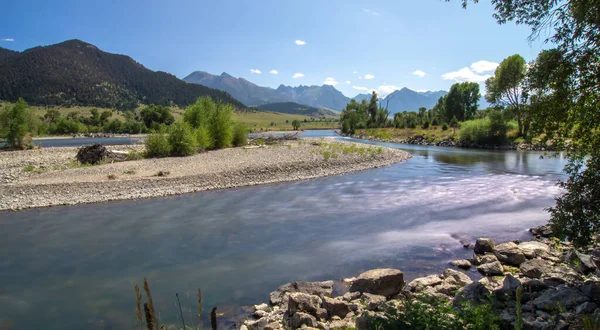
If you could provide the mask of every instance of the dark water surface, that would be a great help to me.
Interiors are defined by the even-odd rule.
[[[561,158],[541,159],[539,152],[489,151],[373,143],[403,149],[413,154],[413,158],[402,164],[344,175],[306,181],[206,192],[163,198],[37,209],[14,212],[0,212],[0,323],[15,322],[15,329],[134,329],[135,322],[133,283],[147,277],[163,323],[177,323],[174,292],[180,293],[189,325],[194,318],[196,287],[202,287],[206,311],[216,304],[229,317],[229,307],[268,301],[268,294],[280,285],[295,280],[323,280],[354,276],[365,270],[378,267],[391,267],[403,270],[407,279],[444,270],[449,260],[470,255],[458,242],[459,238],[473,239],[482,236],[505,240],[528,237],[527,228],[543,223],[548,217],[543,208],[552,205],[554,196],[561,192],[555,185],[565,161]],[[310,132],[306,135],[335,137],[332,131]]]

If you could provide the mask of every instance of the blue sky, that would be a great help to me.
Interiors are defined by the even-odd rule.
[[[242,77],[262,86],[332,84],[349,97],[373,88],[384,93],[397,88],[407,87],[416,90],[434,90],[447,89],[456,81],[483,81],[499,61],[517,52],[528,60],[534,59],[544,45],[541,41],[528,43],[529,28],[512,24],[499,26],[492,17],[493,9],[485,0],[464,10],[458,0],[448,3],[441,0],[382,0],[378,1],[332,0],[236,0],[203,1],[197,0],[85,0],[48,1],[44,0],[5,1],[1,6],[3,18],[0,22],[0,47],[18,50],[57,43],[69,39],[79,39],[91,43],[108,52],[126,54],[150,69],[169,72],[181,78],[196,70],[218,74],[225,72],[237,77]]]

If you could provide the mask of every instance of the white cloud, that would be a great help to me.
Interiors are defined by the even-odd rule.
[[[492,75],[480,75],[472,71],[467,67],[465,67],[455,72],[450,72],[442,75],[442,78],[446,80],[453,80],[459,82],[473,82],[482,83]]]
[[[294,79],[300,78],[305,76],[304,75],[303,73],[295,73],[293,76]]]
[[[416,92],[423,93],[429,91],[426,89],[420,89],[415,91],[418,91]]]
[[[477,73],[491,72],[496,70],[495,69],[499,66],[499,64],[495,62],[491,62],[482,60],[471,64],[471,70]]]
[[[369,9],[363,9],[363,13],[364,12],[368,14],[370,14],[374,16],[378,16],[381,15],[377,12],[373,10]]]
[[[4,39],[0,39],[0,41],[12,42],[15,40],[12,38],[2,38]]]
[[[359,73],[356,71],[351,72],[354,74],[355,74]]]
[[[278,71],[276,70],[271,70],[269,73],[277,75],[278,73]]]
[[[335,86],[339,83],[334,79],[336,78],[331,77],[327,77],[325,81],[322,83],[325,85],[330,85]]]
[[[401,88],[398,87],[393,85],[382,85],[378,87],[377,92],[378,96],[382,98],[383,98],[392,93],[396,90],[400,90]]]
[[[306,42],[302,40],[297,40],[295,41],[296,45],[300,45],[301,46],[306,45]]]
[[[347,80],[344,82],[347,84],[351,84],[351,81]]]
[[[374,79],[375,77],[374,75],[370,74],[366,74],[364,77],[364,79]]]
[[[251,73],[259,74],[263,74],[262,73],[260,70],[256,69],[250,69]]]
[[[352,88],[357,90],[364,91],[369,91],[369,88],[365,87],[357,86],[352,86]]]
[[[413,76],[414,75],[421,77],[423,77],[427,74],[423,71],[421,70],[417,70],[413,72]]]

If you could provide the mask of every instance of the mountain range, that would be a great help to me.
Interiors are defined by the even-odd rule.
[[[329,85],[315,86],[305,86],[301,85],[296,87],[281,85],[276,89],[259,86],[243,78],[236,78],[224,72],[220,76],[201,71],[196,71],[182,79],[187,82],[204,85],[227,92],[247,106],[258,106],[272,103],[293,102],[314,107],[340,111],[345,108],[350,99],[344,95],[333,86]],[[388,95],[382,101],[383,106],[389,103],[389,109],[391,113],[406,111],[416,111],[421,107],[432,108],[437,102],[440,96],[446,95],[445,91],[429,92],[417,92],[404,87]],[[371,94],[359,94],[353,98],[360,103],[363,99],[370,100]]]
[[[277,103],[270,103],[262,105],[257,106],[258,110],[266,111],[283,113],[304,115],[313,117],[326,116],[338,116],[338,114],[330,110],[322,108],[318,108],[299,104],[294,102],[279,102]]]
[[[199,85],[187,83],[168,73],[151,71],[127,56],[103,52],[95,46],[79,40],[70,40],[55,45],[33,48],[20,52],[0,48],[0,100],[15,101],[21,97],[31,104],[39,105],[82,106],[94,106],[124,110],[136,108],[140,104],[178,105],[182,107],[191,104],[200,96],[210,96],[214,99],[230,103],[239,108],[246,107],[223,91]]]

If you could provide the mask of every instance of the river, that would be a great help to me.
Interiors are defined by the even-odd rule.
[[[553,205],[553,199],[560,191],[555,184],[565,163],[562,157],[540,159],[541,152],[494,151],[415,146],[361,141],[406,150],[414,157],[405,163],[361,172],[312,180],[205,192],[162,198],[36,209],[0,213],[0,325],[14,323],[14,329],[135,329],[135,299],[132,283],[147,277],[163,323],[176,323],[175,292],[179,293],[188,325],[194,322],[196,287],[202,287],[205,312],[215,305],[225,314],[219,319],[227,319],[244,305],[268,301],[268,294],[282,284],[295,280],[324,280],[355,276],[368,268],[389,267],[404,270],[406,279],[443,271],[453,259],[469,257],[470,253],[459,244],[458,239],[473,240],[477,237],[491,237],[499,241],[528,238],[527,228],[544,223],[549,218],[544,208]],[[304,136],[337,138],[332,131],[309,131]]]

